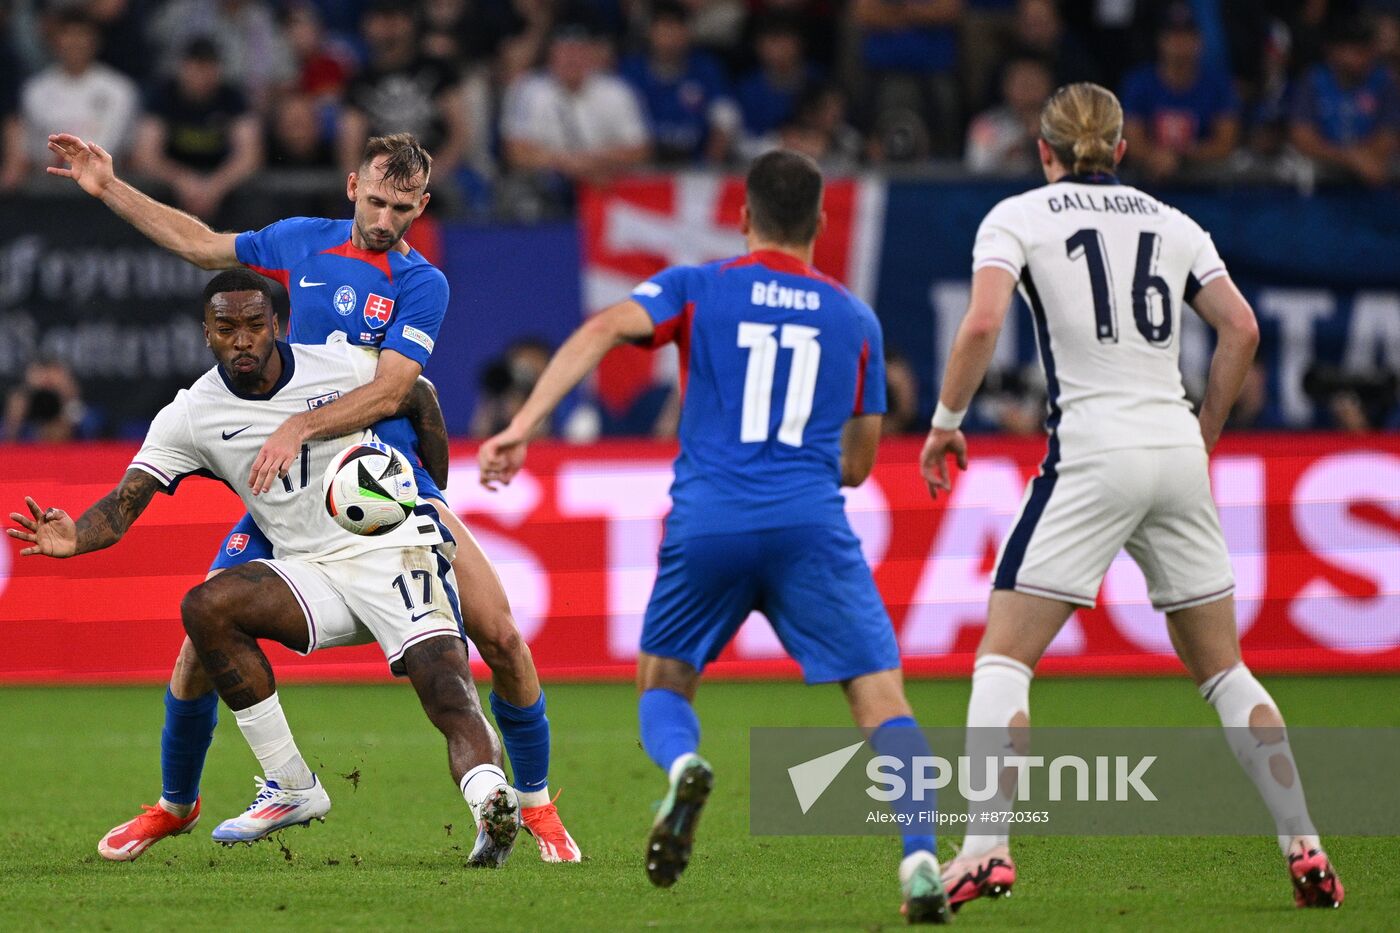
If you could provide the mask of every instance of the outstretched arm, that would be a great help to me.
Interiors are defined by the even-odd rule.
[[[955,456],[959,468],[966,469],[966,440],[954,422],[940,424],[940,416],[947,411],[958,423],[970,404],[990,364],[1017,280],[1005,269],[989,265],[974,272],[969,308],[957,332],[946,367],[939,400],[939,409],[921,454],[921,471],[932,497],[936,497],[938,490],[951,491],[946,459],[949,454]]]
[[[505,430],[486,441],[478,451],[481,484],[494,491],[494,483],[508,484],[524,464],[527,441],[540,422],[550,414],[563,398],[596,367],[608,351],[621,344],[650,338],[656,329],[651,318],[641,305],[630,299],[613,305],[593,316],[574,332],[553,356],[524,404]]]
[[[24,529],[7,528],[8,535],[31,545],[20,551],[22,556],[42,555],[57,558],[65,558],[109,547],[121,539],[129,528],[142,513],[161,486],[153,476],[139,469],[129,469],[117,487],[85,511],[76,523],[62,510],[55,508],[42,509],[31,497],[25,500],[31,517],[13,511],[9,517]]]
[[[100,200],[110,209],[159,246],[204,269],[211,270],[239,267],[235,248],[236,234],[217,233],[195,217],[156,201],[114,175],[111,155],[96,143],[86,143],[69,133],[49,136],[48,149],[65,161],[67,167],[48,167],[48,173],[74,180],[84,191]]]
[[[400,413],[408,417],[413,426],[419,442],[419,452],[423,465],[436,484],[442,489],[447,487],[449,468],[449,454],[448,433],[435,388],[427,378],[418,376]]]

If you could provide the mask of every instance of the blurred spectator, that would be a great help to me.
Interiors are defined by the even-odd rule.
[[[932,155],[954,155],[961,141],[960,93],[955,71],[958,59],[957,23],[964,6],[963,0],[854,0],[852,8],[855,23],[861,33],[861,58],[867,89],[865,94],[882,158],[891,161],[917,161]]]
[[[711,55],[691,48],[687,9],[675,0],[661,0],[653,9],[648,29],[646,50],[623,59],[620,72],[642,101],[656,148],[656,160],[664,164],[683,164],[703,161],[718,165],[726,160],[742,119],[720,64]]]
[[[1388,369],[1376,368],[1356,369],[1319,362],[1309,367],[1303,378],[1303,389],[1326,415],[1325,426],[1351,432],[1363,432],[1380,428],[1390,423],[1400,401],[1400,376]]]
[[[1373,19],[1378,57],[1393,76],[1400,77],[1400,3],[1396,3],[1390,11],[1374,14]]]
[[[71,370],[63,363],[56,360],[36,360],[26,368],[24,381],[9,392],[6,399],[3,420],[0,424],[0,441],[15,442],[57,443],[97,436],[100,425],[100,415],[83,404],[78,384]]]
[[[835,175],[852,173],[858,166],[863,156],[863,139],[860,133],[847,122],[847,99],[840,87],[833,83],[822,83],[809,86],[798,102],[795,115],[779,132],[775,145],[801,152],[816,160],[824,172]]]
[[[1041,59],[1051,68],[1053,88],[1076,82],[1103,80],[1088,48],[1075,33],[1067,29],[1056,4],[1051,0],[1018,0],[1011,30],[1011,54],[1024,57],[1029,56]]]
[[[240,88],[259,110],[266,105],[273,91],[293,80],[296,74],[292,55],[269,5],[261,0],[172,0],[155,16],[151,32],[163,49],[165,69],[170,74],[177,69],[180,56],[194,39],[210,37],[216,45],[226,79]]]
[[[682,0],[690,11],[690,26],[692,38],[696,46],[712,52],[733,66],[744,51],[744,31],[749,18],[749,11],[744,0]]]
[[[749,0],[749,28],[774,17],[785,17],[797,24],[802,31],[805,58],[825,74],[833,73],[837,66],[837,49],[841,36],[839,11],[844,11],[846,4],[840,0]],[[752,47],[751,35],[746,37],[745,47]]]
[[[798,98],[816,76],[815,71],[806,61],[801,29],[797,22],[788,17],[772,17],[758,26],[754,41],[758,68],[738,83],[736,97],[742,114],[744,134],[752,142],[778,131],[794,115]]]
[[[487,438],[505,429],[528,397],[553,354],[553,347],[542,338],[525,337],[512,342],[500,357],[488,364],[481,374],[479,381],[480,393],[471,419],[470,436],[474,438]],[[545,436],[550,430],[549,418],[540,423],[535,437]]]
[[[154,4],[151,0],[86,0],[80,5],[84,11],[96,24],[103,39],[100,60],[142,84],[149,75],[153,66],[151,50],[147,37],[147,26]]]
[[[11,190],[22,182],[31,168],[53,162],[47,150],[47,136],[64,131],[97,143],[119,159],[126,154],[138,110],[138,90],[130,79],[97,60],[101,37],[94,22],[78,11],[68,11],[55,16],[50,33],[54,64],[27,80],[21,87],[19,119],[10,122],[7,142],[6,163],[0,174],[0,190]]]
[[[337,164],[333,150],[321,129],[315,100],[307,94],[293,94],[281,95],[274,103],[268,126],[266,144],[267,162],[270,168],[326,169],[335,168]]]
[[[147,115],[140,123],[132,159],[136,170],[169,184],[180,207],[195,215],[211,220],[217,213],[225,198],[263,165],[262,131],[243,94],[224,80],[218,49],[210,39],[195,39],[183,53],[174,79],[164,83],[150,98]]]
[[[639,101],[630,86],[617,75],[606,72],[607,46],[584,24],[566,24],[555,31],[549,46],[546,68],[520,80],[507,91],[501,128],[507,161],[513,170],[537,173],[551,173],[572,181],[602,181],[645,162],[650,155],[651,144]]]
[[[927,431],[927,423],[919,409],[919,384],[917,374],[907,359],[893,347],[885,347],[885,358],[887,409],[882,420],[882,433],[887,435],[896,434],[922,434]]]
[[[1125,80],[1122,95],[1124,114],[1124,137],[1128,140],[1130,153],[1136,153],[1134,165],[1153,181],[1171,180],[1186,164],[1224,160],[1234,151],[1239,135],[1239,105],[1227,74],[1204,68],[1202,60],[1203,46],[1199,30],[1189,6],[1172,6],[1157,37],[1157,61],[1130,72]]]
[[[467,53],[462,40],[471,31],[467,22],[468,0],[425,0],[422,4],[422,17],[419,44],[420,52],[425,58],[434,59],[455,68],[460,68],[467,64]]]
[[[964,157],[966,168],[975,173],[1030,175],[1037,171],[1039,163],[1036,141],[1039,137],[1040,111],[1054,88],[1052,73],[1044,61],[1033,57],[1019,57],[1007,62],[1003,70],[1001,90],[1002,104],[975,117],[969,126]]]
[[[347,49],[341,48],[327,39],[317,7],[308,2],[296,2],[287,6],[282,13],[282,26],[294,64],[295,74],[293,86],[298,93],[309,96],[318,104],[334,104],[343,94],[353,69],[353,58]]]
[[[1397,98],[1396,79],[1379,60],[1374,31],[1365,20],[1353,19],[1341,23],[1327,38],[1325,61],[1309,69],[1300,79],[1295,94],[1290,127],[1290,141],[1303,154],[1323,166],[1339,170],[1373,188],[1383,185],[1388,178],[1400,128],[1400,102]]]
[[[420,56],[414,4],[408,0],[378,0],[368,8],[363,23],[363,35],[369,50],[369,60],[363,72],[350,83],[339,135],[339,152],[343,170],[354,172],[368,137],[397,132],[412,132],[434,158],[434,181],[451,178],[469,146],[469,122],[459,74],[443,63]]]

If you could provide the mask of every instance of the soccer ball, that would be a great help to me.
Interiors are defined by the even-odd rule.
[[[417,504],[417,489],[412,468],[407,458],[394,448],[382,443],[368,441],[353,444],[332,458],[324,475],[325,503],[330,517],[340,526],[351,533],[368,536],[384,534],[399,526],[413,511]]]

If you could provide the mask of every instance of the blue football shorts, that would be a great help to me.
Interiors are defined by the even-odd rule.
[[[640,649],[648,653],[687,662],[698,671],[717,657],[751,611],[765,614],[787,653],[799,663],[808,684],[842,681],[901,666],[892,624],[855,536],[846,526],[810,525],[735,534],[698,535],[666,540],[661,547],[657,579],[645,615]]]

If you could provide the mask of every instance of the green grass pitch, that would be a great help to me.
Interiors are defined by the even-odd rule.
[[[0,689],[5,794],[0,797],[0,927],[7,929],[384,929],[567,930],[667,928],[873,930],[901,926],[895,871],[899,847],[893,838],[759,838],[747,834],[747,728],[760,725],[845,725],[845,710],[838,689],[782,684],[712,684],[701,689],[702,750],[716,766],[717,780],[688,873],[669,891],[651,889],[642,872],[642,842],[664,781],[638,747],[632,688],[621,685],[558,685],[548,688],[555,746],[552,779],[562,812],[588,858],[579,866],[543,865],[527,837],[502,871],[471,871],[462,864],[473,837],[469,815],[447,774],[444,748],[405,685],[342,687],[287,685],[281,695],[305,756],[318,769],[335,803],[327,823],[286,831],[278,841],[227,850],[210,842],[208,832],[251,800],[256,764],[225,709],[204,781],[205,818],[192,835],[162,842],[133,864],[107,864],[94,852],[98,836],[159,794],[160,688]],[[1015,847],[1020,883],[1010,899],[970,904],[954,921],[963,928],[1394,929],[1400,912],[1400,843],[1394,838],[1328,837],[1328,848],[1347,885],[1348,901],[1339,911],[1297,911],[1272,838],[1026,838]],[[1185,679],[1046,680],[1033,688],[1033,714],[1041,725],[1211,725],[1214,716]],[[1289,722],[1299,725],[1400,726],[1396,678],[1267,679]],[[929,725],[959,725],[968,695],[967,681],[922,681],[909,685],[916,712]]]

